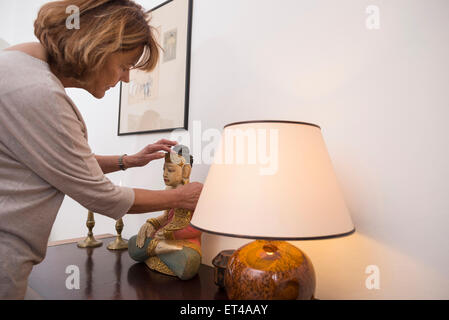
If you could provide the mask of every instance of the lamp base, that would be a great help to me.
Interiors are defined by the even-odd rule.
[[[300,250],[296,247],[285,241],[275,241],[257,240],[243,246],[233,253],[227,266],[224,279],[226,291],[229,299],[238,300],[265,300],[280,299],[284,300],[293,299],[312,299],[315,291],[315,273],[310,259]]]

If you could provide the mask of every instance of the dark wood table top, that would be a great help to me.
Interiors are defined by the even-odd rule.
[[[76,242],[61,244],[48,247],[46,257],[43,262],[35,266],[29,278],[28,286],[44,299],[142,299],[185,300],[227,300],[226,293],[214,284],[214,268],[202,264],[197,276],[189,280],[185,281],[150,270],[144,263],[137,263],[129,257],[127,250],[119,251],[111,251],[106,248],[107,244],[115,238],[110,237],[101,239],[103,243],[102,247],[82,249],[77,247]],[[66,272],[66,268],[71,265],[78,266],[80,273],[79,289],[67,289],[66,284],[67,278],[73,275],[73,271]]]

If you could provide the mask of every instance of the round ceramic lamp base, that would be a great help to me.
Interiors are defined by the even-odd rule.
[[[256,240],[238,249],[230,258],[225,274],[225,287],[229,299],[243,300],[298,299],[312,299],[315,291],[315,273],[311,261],[301,250],[285,241],[274,241]]]

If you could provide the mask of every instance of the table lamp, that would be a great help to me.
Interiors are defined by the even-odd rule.
[[[314,124],[301,122],[265,120],[232,123],[225,126],[217,149],[191,222],[192,226],[204,232],[232,237],[256,239],[236,250],[230,257],[226,268],[224,281],[227,294],[230,299],[312,299],[315,291],[315,273],[310,259],[300,250],[285,240],[302,240],[325,239],[349,235],[355,231],[353,224],[335,175],[319,126]]]

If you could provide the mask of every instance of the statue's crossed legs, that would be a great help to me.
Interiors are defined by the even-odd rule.
[[[151,269],[166,274],[178,277],[183,280],[187,280],[193,278],[198,272],[201,262],[200,248],[195,244],[187,240],[164,240],[153,238],[146,238],[143,248],[139,248],[136,244],[137,234],[129,239],[128,244],[128,252],[132,259],[139,262],[144,262]]]

